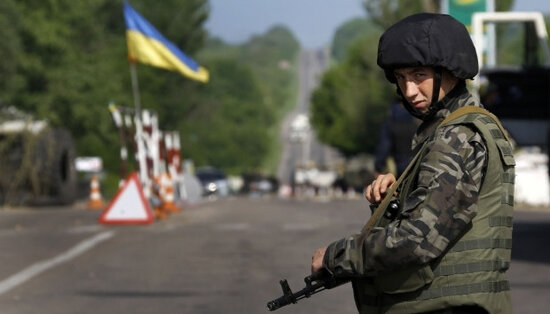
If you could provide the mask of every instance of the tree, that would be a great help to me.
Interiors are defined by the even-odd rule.
[[[287,28],[275,25],[264,34],[254,36],[246,43],[236,46],[228,45],[217,39],[210,39],[201,54],[211,67],[211,82],[199,88],[198,93],[203,103],[196,111],[200,118],[194,115],[192,121],[182,129],[188,138],[187,145],[183,145],[183,151],[194,160],[197,165],[214,165],[234,174],[258,170],[268,174],[276,168],[268,162],[277,161],[271,156],[279,153],[271,143],[276,141],[277,132],[273,132],[283,115],[287,103],[291,100],[295,71],[295,60],[299,50],[298,42]]]
[[[46,1],[24,0],[4,0],[0,5],[0,32],[3,43],[0,52],[3,61],[0,70],[3,79],[0,85],[0,103],[14,106],[41,119],[46,119],[54,126],[62,126],[70,130],[77,143],[78,155],[97,155],[103,157],[107,172],[118,173],[119,159],[118,139],[107,109],[108,101],[113,100],[118,104],[132,106],[130,78],[126,56],[125,28],[121,0],[74,1],[70,0],[50,0]],[[160,5],[148,1],[136,0],[131,3],[150,21],[187,53],[199,51],[206,33],[201,27],[208,15],[207,0],[165,1]],[[164,104],[164,92],[170,94],[188,84],[195,84],[172,72],[140,66],[138,74],[142,83],[141,92],[145,108],[157,109],[158,103]],[[171,104],[171,116],[180,116],[179,112],[185,110],[185,100],[177,99],[178,106]]]
[[[265,34],[256,36],[243,45],[231,46],[219,41],[209,40],[203,26],[208,17],[209,9],[207,0],[168,0],[160,2],[145,0],[131,0],[132,5],[167,38],[211,72],[211,81],[205,84],[188,79],[176,72],[138,64],[137,70],[142,108],[158,113],[161,130],[180,130],[183,158],[192,158],[199,164],[208,164],[220,167],[230,173],[240,172],[249,167],[259,167],[269,154],[274,153],[268,144],[275,140],[276,134],[270,133],[282,115],[282,110],[292,97],[295,68],[294,64],[299,48],[298,42],[286,27],[275,26]],[[52,124],[69,129],[76,141],[78,154],[99,156],[103,158],[107,173],[117,177],[120,163],[118,137],[107,108],[108,102],[113,101],[120,106],[133,108],[132,88],[127,58],[125,31],[121,0],[74,1],[70,0],[2,0],[0,4],[0,37],[3,41],[0,52],[3,61],[0,65],[0,104],[12,105]]]
[[[403,18],[412,14],[422,12],[439,12],[440,10],[439,6],[440,0],[425,0],[419,1],[397,0],[364,0],[363,5],[370,19],[376,24],[386,29],[387,28]]]
[[[405,17],[412,14],[422,12],[431,12],[435,13],[441,11],[440,5],[441,1],[437,0],[407,1],[409,0],[364,0],[363,5],[368,15],[373,21],[375,23],[385,28],[386,28]],[[509,11],[515,0],[500,0],[495,2],[495,11]]]
[[[380,31],[380,28],[369,20],[365,18],[355,18],[338,27],[333,37],[333,41],[331,45],[331,54],[334,59],[339,62],[344,61],[350,47],[358,38],[365,36],[372,31]]]
[[[500,1],[495,1],[495,11],[508,11],[512,8],[515,1],[516,0],[498,0]]]
[[[358,39],[352,46],[344,62],[340,65],[333,67],[324,73],[319,87],[312,93],[312,124],[315,128],[321,141],[336,148],[346,156],[350,157],[362,153],[373,153],[379,128],[390,104],[393,99],[394,92],[385,79],[383,73],[376,64],[377,45],[372,45],[373,40],[378,40],[380,33],[373,33],[369,36]]]
[[[4,61],[0,63],[0,77],[3,77],[0,81],[0,103],[5,102],[9,95],[9,91],[16,89],[21,79],[17,72],[17,59],[22,46],[21,40],[17,32],[20,22],[20,17],[14,2],[14,0],[6,0],[0,2],[0,37],[2,40],[2,45],[0,45],[0,59]]]

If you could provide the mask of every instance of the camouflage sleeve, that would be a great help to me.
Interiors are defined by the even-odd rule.
[[[415,188],[406,198],[403,208],[403,217],[391,223],[384,228],[378,227],[369,229],[362,233],[350,236],[329,245],[325,254],[324,263],[329,271],[349,275],[372,275],[415,264],[425,264],[438,257],[445,250],[449,243],[453,241],[460,235],[477,213],[477,201],[487,159],[487,149],[480,134],[464,125],[451,125],[442,129],[421,161],[420,169]]]

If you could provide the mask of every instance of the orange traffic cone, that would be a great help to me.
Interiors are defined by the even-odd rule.
[[[90,209],[102,209],[105,205],[102,198],[100,190],[100,185],[97,176],[93,175],[91,179],[90,188],[90,197],[87,206]]]
[[[162,208],[167,211],[174,213],[180,211],[180,208],[176,205],[175,200],[174,182],[171,177],[169,173],[164,173],[161,177],[161,191],[160,193],[162,201]]]
[[[168,213],[167,212],[163,207],[162,189],[161,182],[161,178],[159,177],[155,177],[153,181],[153,191],[151,200],[152,202],[154,214],[157,219],[164,219],[168,217]]]

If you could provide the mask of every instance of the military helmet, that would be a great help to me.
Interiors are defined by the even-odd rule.
[[[397,68],[420,66],[428,66],[446,69],[459,79],[472,79],[478,72],[478,63],[475,49],[469,34],[464,25],[449,15],[429,13],[420,13],[407,17],[388,28],[379,40],[377,64],[385,71],[386,78],[392,83],[396,82],[393,71]]]

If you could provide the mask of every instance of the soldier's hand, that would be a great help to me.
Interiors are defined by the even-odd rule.
[[[382,174],[376,177],[376,179],[369,185],[365,189],[365,196],[367,200],[371,203],[380,203],[384,195],[388,189],[392,184],[396,182],[396,179],[394,175],[390,173],[386,174]]]
[[[311,270],[312,274],[313,274],[319,271],[323,268],[323,261],[325,253],[327,248],[323,247],[324,248],[320,248],[315,251],[312,257],[312,261]]]

